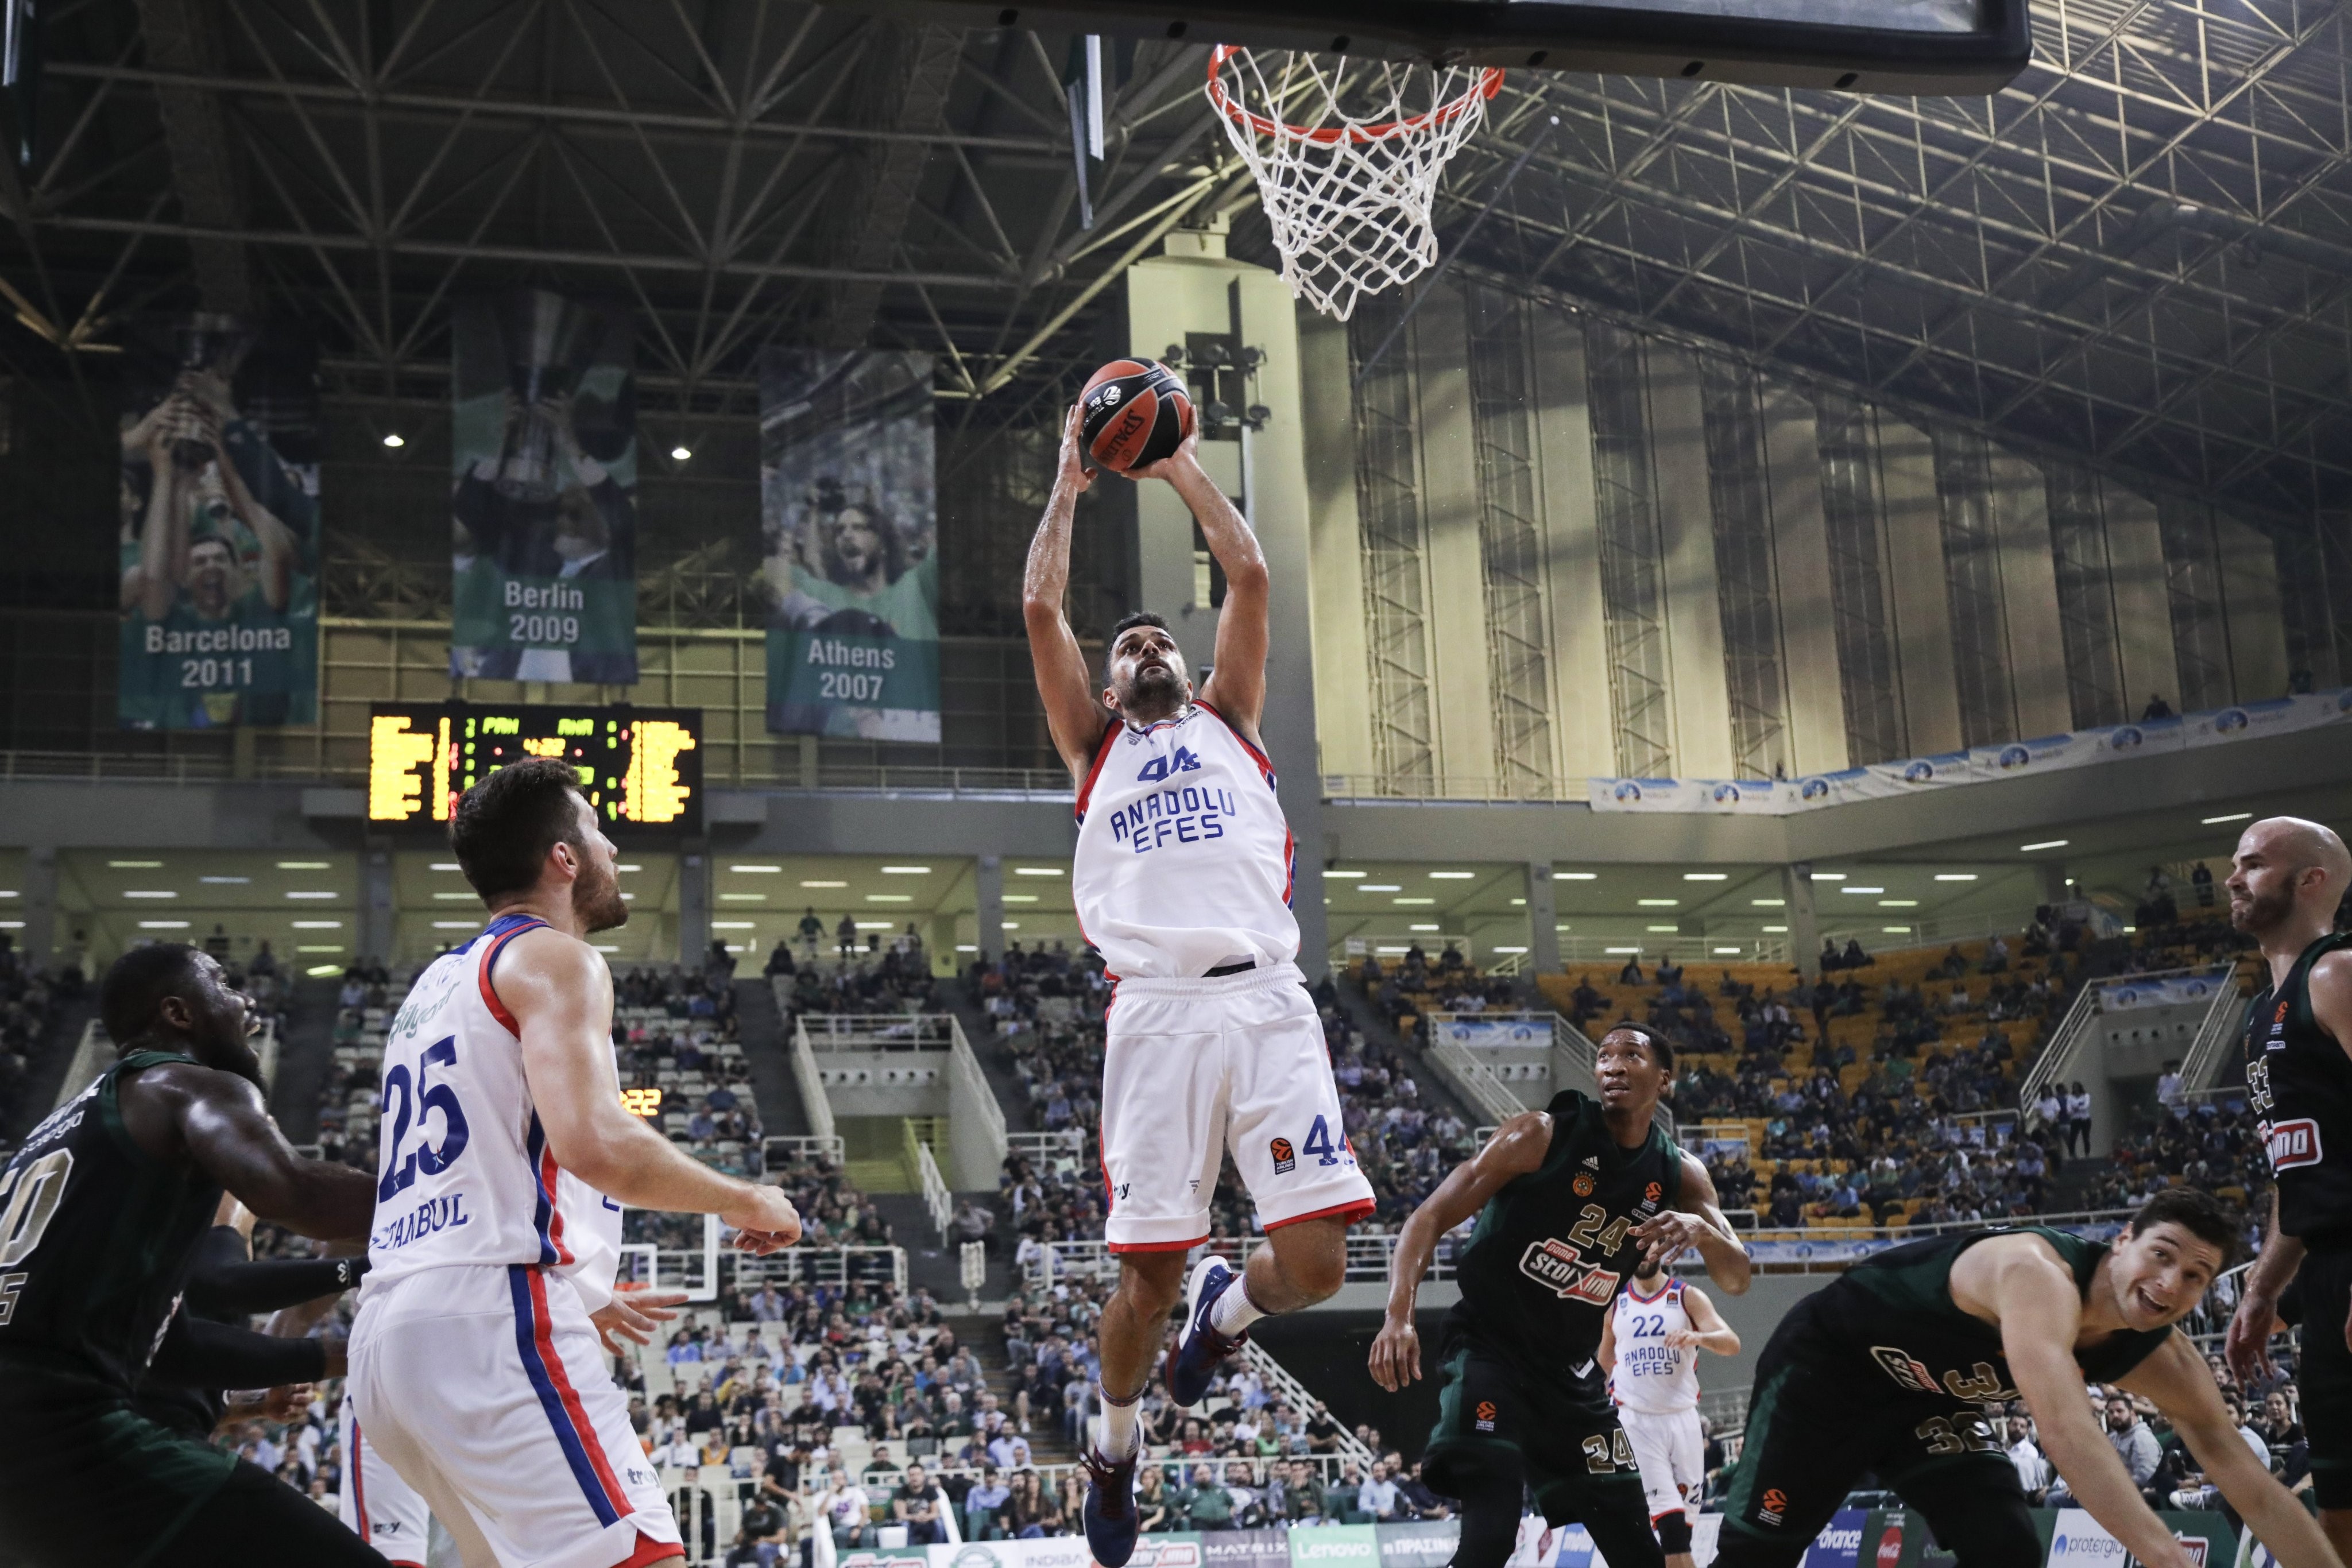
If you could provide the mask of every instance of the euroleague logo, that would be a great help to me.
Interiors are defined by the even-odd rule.
[[[1269,1148],[1276,1174],[1287,1174],[1293,1171],[1296,1166],[1296,1155],[1294,1145],[1288,1138],[1276,1137],[1270,1140]]]
[[[1660,1183],[1653,1181],[1644,1187],[1644,1199],[1646,1203],[1655,1204],[1661,1197],[1663,1189]]]
[[[1475,1428],[1480,1431],[1495,1431],[1498,1407],[1491,1401],[1481,1401],[1475,1407]]]
[[[1595,1189],[1596,1184],[1595,1179],[1591,1173],[1580,1173],[1572,1179],[1572,1189],[1578,1197],[1589,1197]]]
[[[1780,1524],[1788,1507],[1788,1500],[1784,1491],[1777,1488],[1769,1488],[1762,1494],[1759,1510],[1759,1520],[1765,1524]]]

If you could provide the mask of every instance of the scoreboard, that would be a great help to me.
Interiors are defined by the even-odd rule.
[[[498,768],[528,757],[560,758],[578,770],[583,791],[608,830],[646,830],[692,836],[703,831],[702,773],[698,710],[619,706],[574,707],[450,703],[372,706],[366,818],[372,822],[446,828],[457,796]]]

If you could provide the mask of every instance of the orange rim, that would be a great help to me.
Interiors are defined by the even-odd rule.
[[[1267,137],[1329,145],[1344,141],[1361,143],[1385,140],[1444,124],[1467,111],[1476,102],[1495,97],[1505,75],[1500,68],[1485,68],[1472,88],[1447,102],[1418,116],[1373,125],[1313,129],[1294,126],[1255,113],[1234,100],[1221,81],[1221,69],[1228,58],[1245,52],[1241,46],[1214,46],[1207,70],[1208,92],[1213,106],[1229,120]]]

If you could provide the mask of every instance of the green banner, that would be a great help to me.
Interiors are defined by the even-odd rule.
[[[317,717],[320,408],[312,342],[295,327],[195,313],[135,321],[125,347],[125,406],[121,433],[119,723],[130,728],[172,729],[311,724]]]
[[[936,744],[940,737],[932,368],[929,354],[887,350],[836,352],[772,350],[761,361],[761,466],[766,585],[769,592],[767,726],[771,732]]]
[[[453,611],[449,673],[460,677],[626,685],[637,682],[635,549],[636,440],[632,324],[626,314],[592,308],[542,290],[526,289],[461,304],[453,312]]]

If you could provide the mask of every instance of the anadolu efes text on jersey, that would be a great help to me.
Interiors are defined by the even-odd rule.
[[[1208,704],[1196,702],[1173,717],[1140,730],[1116,720],[1106,731],[1075,806],[1080,827],[1072,892],[1083,935],[1101,951],[1111,975],[1128,977],[1198,977],[1213,967],[1246,958],[1267,966],[1293,961],[1300,939],[1291,906],[1295,843],[1276,798],[1272,763]]]
[[[493,990],[490,979],[500,954],[513,939],[545,924],[531,915],[503,915],[492,921],[480,936],[433,962],[419,977],[386,1033],[382,1071],[377,1205],[370,1239],[369,1288],[427,1269],[457,1265],[542,1265],[562,1273],[602,1273],[599,1299],[608,1291],[619,1238],[620,1211],[556,1165],[532,1103],[523,1071],[518,1027]]]

